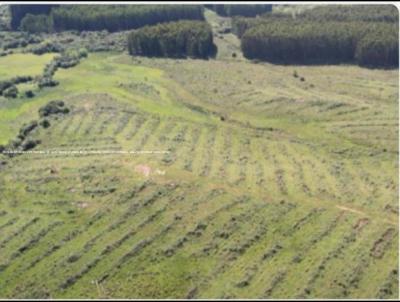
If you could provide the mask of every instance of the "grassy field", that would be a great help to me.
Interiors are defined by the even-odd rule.
[[[46,54],[40,55],[28,54],[16,53],[4,57],[0,57],[0,66],[3,66],[0,70],[0,81],[5,80],[18,76],[37,76],[41,74],[45,65],[51,61],[55,54]]]
[[[218,50],[216,58],[208,60],[185,60],[134,58],[120,52],[91,53],[75,67],[57,70],[54,79],[60,82],[58,86],[39,90],[30,84],[19,85],[19,90],[33,89],[36,97],[0,98],[0,145],[16,137],[22,125],[39,118],[38,109],[52,100],[63,100],[70,110],[68,114],[49,117],[50,128],[36,127],[29,136],[42,142],[33,150],[84,151],[169,151],[162,154],[23,154],[10,158],[0,154],[0,298],[398,298],[398,181],[398,70],[374,70],[351,66],[282,66],[249,62],[240,53],[239,41],[229,30],[231,21],[206,10],[206,19],[212,26]],[[0,58],[0,80],[20,75],[39,75],[54,55],[13,54]]]
[[[0,173],[0,297],[103,298],[107,297],[200,298],[316,298],[373,297],[394,298],[398,296],[398,174],[397,71],[369,70],[352,66],[286,67],[240,61],[208,60],[135,59],[116,53],[92,54],[73,69],[57,71],[55,78],[61,85],[37,91],[34,99],[2,100],[1,121],[8,130],[2,140],[14,138],[23,123],[38,118],[37,110],[50,100],[62,98],[71,109],[71,114],[50,119],[51,127],[36,129],[31,136],[42,140],[37,150],[168,150],[168,154],[106,155],[24,154],[7,160]],[[144,175],[142,167],[150,168],[150,175]],[[293,76],[294,69],[305,81]]]

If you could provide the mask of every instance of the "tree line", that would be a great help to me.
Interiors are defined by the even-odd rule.
[[[398,23],[399,19],[397,8],[392,5],[319,5],[312,9],[306,10],[299,14],[279,13],[269,13],[261,14],[259,18],[242,18],[238,16],[234,17],[232,22],[234,32],[240,37],[248,28],[262,24],[266,25],[270,20],[280,20],[283,22],[287,21],[291,19],[305,21],[332,22],[330,21],[341,22],[355,22],[353,21],[375,22]]]
[[[16,31],[19,27],[23,18],[28,14],[35,15],[49,15],[53,7],[57,7],[59,5],[54,5],[34,4],[30,5],[24,4],[21,4],[17,5],[11,5],[9,6],[11,18],[11,24],[10,22],[11,28]]]
[[[381,22],[398,22],[399,18],[397,8],[393,5],[321,5],[309,10],[307,10],[302,13],[300,17],[311,20],[328,21],[358,21]]]
[[[210,26],[207,22],[201,21],[193,21],[184,20],[176,22],[164,23],[152,26],[148,26],[132,31],[128,36],[128,47],[130,55],[137,55],[161,57],[187,57],[206,58],[213,55],[216,49],[213,40],[212,31]]]
[[[266,14],[259,18],[233,18],[233,30],[241,39],[241,47],[245,57],[283,64],[309,64],[354,63],[364,66],[377,67],[398,67],[398,23],[394,22],[396,14],[388,7],[374,9],[368,8],[347,7],[344,16],[337,14],[336,7],[325,7],[314,9],[294,18],[290,15],[278,14]],[[330,15],[326,20],[318,15],[322,9],[322,15]],[[354,12],[352,21],[350,12]],[[380,18],[379,12],[383,14]]]
[[[25,32],[32,33],[48,33],[52,31],[53,27],[52,18],[44,14],[35,15],[30,13],[29,13],[25,15],[25,16],[21,21],[19,29]]]
[[[224,16],[240,16],[253,17],[257,15],[272,11],[272,4],[214,4],[212,5],[206,5],[204,6],[214,11],[219,15]]]
[[[19,27],[23,30],[34,32],[43,32],[73,30],[82,31],[90,31],[107,30],[111,32],[133,29],[148,25],[152,25],[163,22],[177,21],[182,19],[193,20],[204,20],[203,9],[202,5],[71,5],[49,6],[39,9],[36,7],[44,5],[11,5],[11,14],[14,27]]]
[[[80,63],[80,60],[87,57],[89,52],[84,48],[78,49],[80,50],[74,49],[68,49],[63,51],[60,55],[55,57],[52,61],[45,66],[42,76],[38,79],[38,88],[50,87],[58,86],[59,82],[53,79],[54,75],[58,68],[62,68],[65,69],[73,67]]]
[[[84,48],[79,49],[68,49],[63,51],[60,55],[55,57],[52,61],[45,66],[44,70],[42,75],[34,78],[30,76],[19,76],[6,80],[0,81],[0,95],[9,98],[16,98],[18,95],[18,90],[17,85],[22,83],[33,82],[31,81],[37,82],[39,88],[48,87],[53,87],[59,85],[58,81],[54,80],[53,77],[58,68],[66,69],[75,66],[80,63],[80,60],[87,57],[89,52]],[[25,93],[27,97],[33,97],[34,95],[33,91],[29,90]]]

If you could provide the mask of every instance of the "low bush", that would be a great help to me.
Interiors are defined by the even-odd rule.
[[[30,150],[34,148],[39,144],[40,144],[40,140],[37,140],[30,139],[26,140],[26,141],[22,143],[21,147],[23,151],[25,151]]]
[[[51,124],[50,123],[47,119],[42,119],[44,120],[41,120],[39,124],[44,128],[46,128],[50,127]]]
[[[24,138],[32,131],[38,126],[38,125],[37,121],[31,121],[31,122],[27,124],[22,127],[21,128],[19,132],[19,137]]]
[[[27,90],[25,93],[25,95],[27,98],[31,98],[35,96],[34,92],[31,90]]]
[[[39,115],[40,117],[44,117],[56,114],[65,114],[69,113],[70,110],[65,105],[63,101],[59,100],[55,100],[51,101],[47,104],[39,109]]]
[[[41,55],[45,53],[57,52],[58,53],[62,52],[64,49],[60,44],[51,42],[46,42],[35,46],[31,47],[28,51],[33,53],[37,55]]]
[[[3,95],[4,96],[8,98],[16,98],[18,95],[18,90],[16,86],[14,85],[11,86],[3,91],[2,93]]]

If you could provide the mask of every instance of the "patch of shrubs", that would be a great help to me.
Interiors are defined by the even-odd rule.
[[[29,90],[25,92],[25,96],[28,98],[31,98],[35,96],[34,92],[31,90]]]
[[[3,92],[10,87],[14,85],[13,81],[11,80],[7,80],[5,81],[1,81],[0,84],[0,95],[3,95]]]
[[[33,80],[34,79],[30,76],[18,76],[14,78],[13,79],[14,84],[16,84],[25,83]]]
[[[66,114],[70,112],[69,108],[66,107],[64,102],[60,100],[55,100],[51,101],[47,104],[39,109],[39,116],[41,117],[45,117],[56,114]]]
[[[25,151],[35,148],[39,143],[40,145],[40,142],[42,141],[38,140],[29,139],[25,141],[21,144],[21,148],[24,152]]]
[[[39,80],[38,85],[39,88],[48,87],[53,87],[58,85],[60,83],[57,81],[52,79],[52,78],[47,77],[43,77]]]
[[[37,121],[33,121],[25,125],[20,129],[18,137],[22,139],[23,139],[38,126],[38,125]]]
[[[126,32],[108,32],[106,29],[101,31],[86,31],[78,32],[76,31],[60,32],[56,34],[44,34],[43,36],[47,38],[53,42],[53,43],[61,45],[65,48],[80,49],[80,48],[89,50],[90,52],[107,51],[125,51],[127,48],[127,41],[126,37],[128,33]]]
[[[13,52],[12,50],[6,50],[4,51],[0,51],[0,57],[3,57],[14,53]]]
[[[77,262],[75,261],[79,260],[80,256],[79,254],[74,254],[70,255],[67,259],[67,262],[70,263]]]
[[[44,119],[40,121],[40,125],[44,128],[46,128],[50,127],[51,124],[50,123],[47,119]]]
[[[45,53],[57,52],[58,53],[62,52],[64,49],[60,44],[52,42],[46,42],[30,48],[28,51],[34,53],[32,54],[41,55]]]
[[[36,140],[29,137],[30,134],[38,125],[37,121],[32,121],[22,126],[16,138],[10,142],[7,146],[3,146],[2,148],[2,152],[6,152],[8,150],[15,150],[17,149],[22,151],[26,151],[35,148],[39,143],[40,145],[40,140]],[[14,153],[4,153],[11,157],[17,155]]]
[[[27,46],[30,44],[35,44],[39,43],[43,40],[40,36],[17,32],[3,32],[1,33],[0,34],[0,48],[1,48],[5,51],[12,49],[18,48],[22,48]],[[7,53],[5,54],[9,54],[11,53]]]
[[[39,115],[42,119],[38,122],[35,120],[23,125],[20,129],[18,134],[16,138],[10,142],[5,146],[0,146],[0,152],[12,157],[19,153],[7,153],[8,150],[18,150],[25,151],[30,150],[36,147],[42,141],[35,139],[33,139],[31,135],[33,131],[39,127],[47,128],[51,125],[49,121],[46,117],[56,114],[66,114],[70,112],[69,108],[66,107],[64,102],[60,100],[54,100],[39,109]]]
[[[76,66],[80,61],[80,57],[78,56],[62,55],[64,56],[59,57],[55,59],[57,67],[66,69],[72,67]]]
[[[0,81],[0,95],[2,95],[9,98],[13,98],[17,97],[18,93],[18,89],[15,85],[22,83],[25,83],[33,80],[32,77],[28,76],[19,76],[8,80]]]
[[[18,90],[16,86],[14,85],[12,85],[12,86],[3,91],[3,96],[4,96],[8,98],[16,98],[18,95]]]
[[[82,48],[78,50],[70,50],[64,51],[61,55],[56,57],[48,64],[46,66],[44,70],[43,75],[40,79],[38,83],[39,88],[48,87],[52,87],[56,86],[60,83],[52,78],[58,68],[65,68],[63,69],[69,68],[75,66],[79,63],[81,58],[87,57],[88,53],[85,48]]]

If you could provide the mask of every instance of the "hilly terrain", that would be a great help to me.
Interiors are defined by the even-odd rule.
[[[206,8],[204,16],[212,31],[217,54],[207,59],[133,56],[127,53],[124,31],[114,33],[88,32],[84,35],[70,32],[44,34],[47,42],[89,47],[97,38],[105,49],[84,51],[67,57],[68,68],[56,62],[58,51],[34,54],[35,43],[17,47],[0,57],[0,82],[12,79],[17,90],[17,97],[0,96],[0,142],[3,152],[0,156],[0,298],[219,298],[223,299],[268,298],[398,298],[398,234],[398,128],[399,69],[373,69],[350,64],[322,65],[280,65],[246,59],[241,52],[240,39],[232,31],[232,18]],[[55,85],[39,87],[35,81],[15,81],[16,77],[37,77],[47,73]],[[6,151],[20,149],[31,152],[11,154]],[[26,39],[14,31],[15,39]],[[59,67],[50,72],[52,62]]]

